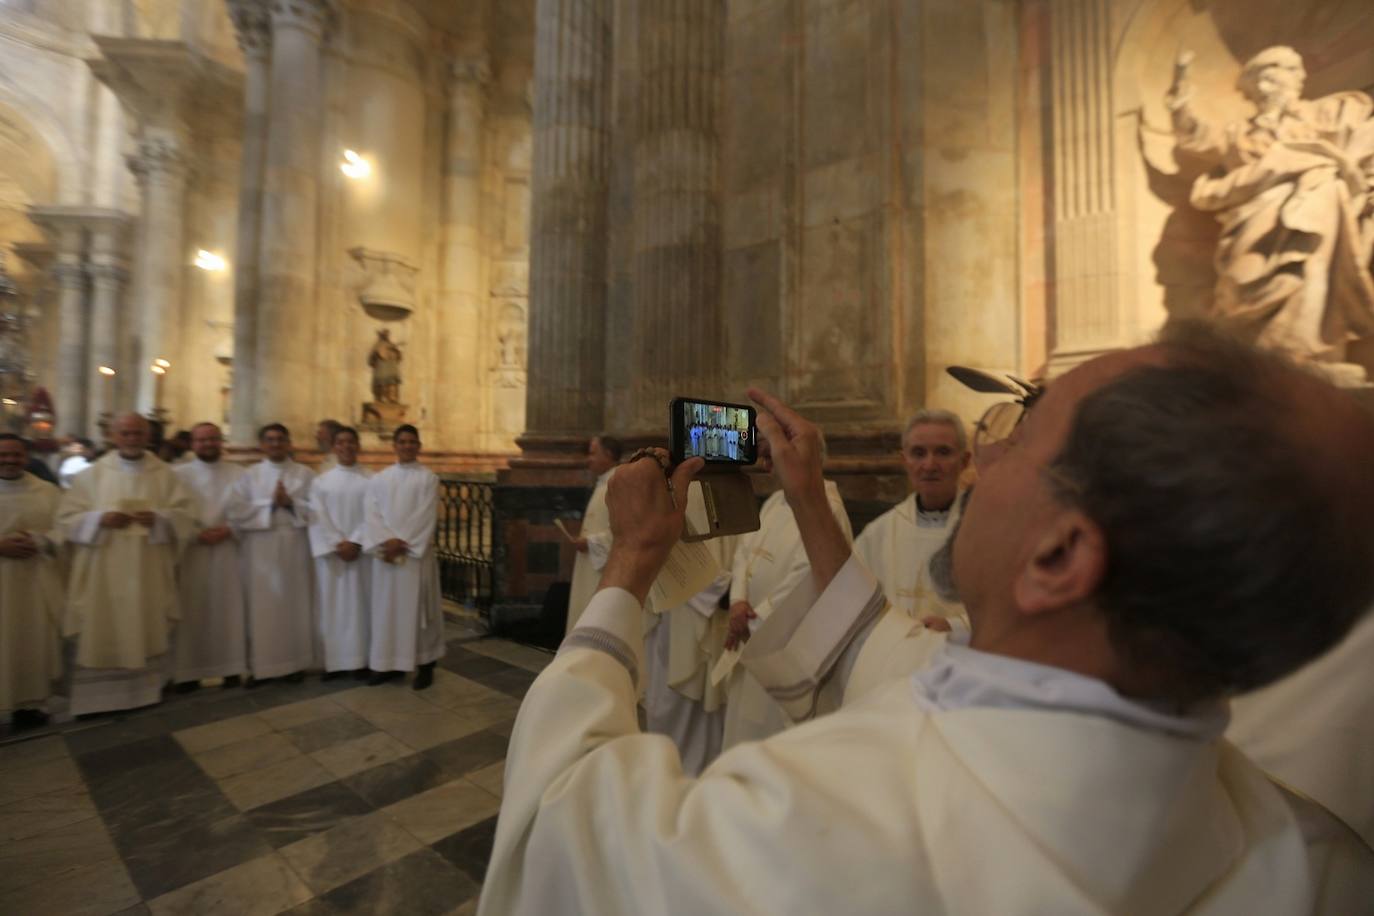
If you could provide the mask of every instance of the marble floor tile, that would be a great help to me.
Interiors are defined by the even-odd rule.
[[[232,717],[215,723],[187,728],[174,732],[174,737],[188,753],[195,754],[199,753],[270,733],[273,729],[271,725],[257,714],[250,714]]]
[[[197,764],[210,776],[221,779],[271,766],[302,756],[301,750],[283,734],[269,733],[244,739],[237,742],[192,755]]]
[[[189,761],[189,757],[179,743],[171,735],[163,734],[76,755],[75,760],[87,782],[92,785],[116,781],[122,777],[162,765]]]
[[[9,893],[38,882],[59,882],[69,880],[70,874],[97,863],[119,860],[119,854],[103,821],[98,818],[89,818],[15,842],[0,846],[0,893]]]
[[[178,889],[149,901],[148,906],[152,916],[272,916],[311,899],[311,892],[284,860],[274,854],[249,861]]]
[[[512,669],[507,671],[491,675],[484,679],[484,685],[495,689],[517,699],[522,699],[537,676],[536,673],[521,669]]]
[[[375,723],[375,717],[381,715],[392,715],[433,710],[433,706],[424,699],[422,693],[414,691],[407,684],[400,682],[392,682],[378,687],[361,687],[339,694],[333,698],[338,704],[358,715]]]
[[[554,654],[501,639],[484,639],[463,644],[463,650],[497,659],[537,674],[552,661]]]
[[[0,893],[0,912],[17,916],[113,916],[134,913],[139,905],[140,896],[123,864],[116,857],[87,865],[69,873],[61,880],[46,880],[28,884],[16,890]]]
[[[0,805],[0,848],[7,844],[96,817],[98,813],[90,796],[83,786],[74,786]]]
[[[62,737],[72,755],[78,755],[98,751],[144,739],[167,734],[171,729],[165,719],[154,715],[140,714],[127,717],[79,723],[71,730],[64,732]]]
[[[306,756],[298,756],[267,767],[219,780],[219,787],[226,797],[241,811],[247,811],[333,781],[334,777],[312,759]]]
[[[484,676],[503,671],[512,666],[507,663],[495,658],[450,647],[446,657],[439,662],[439,668],[465,677],[479,679]]]
[[[422,849],[322,895],[322,899],[334,912],[352,914],[403,913],[407,916],[443,916],[478,894],[479,887],[473,880],[431,849]]]
[[[156,829],[150,826],[134,832],[117,834],[117,842],[130,875],[145,900],[150,900],[186,885],[270,853],[272,849],[261,833],[244,815],[237,813],[223,819],[191,818]]]
[[[334,827],[348,819],[371,813],[375,808],[341,783],[326,784],[252,810],[245,815],[275,849],[286,846]]]
[[[432,761],[418,755],[411,755],[352,775],[341,781],[375,807],[381,808],[448,782],[453,778]]]
[[[70,757],[64,756],[48,760],[29,763],[0,774],[0,806],[36,796],[64,790],[75,789],[82,786],[82,775],[77,765]]]
[[[497,820],[494,815],[432,844],[432,848],[480,885],[484,880],[493,847]]]
[[[257,713],[259,709],[252,696],[241,690],[222,691],[216,690],[193,695],[190,702],[182,702],[181,698],[175,697],[153,711],[153,716],[164,721],[171,732],[222,722],[227,720]],[[196,697],[203,697],[197,703]]]
[[[257,716],[269,723],[274,729],[284,731],[290,728],[339,714],[344,709],[331,697],[318,697],[305,700],[293,702],[260,711]]]
[[[455,776],[462,776],[504,759],[509,741],[507,737],[483,730],[427,749],[421,753]]]
[[[376,726],[359,716],[341,710],[339,714],[290,727],[282,731],[302,752],[309,753],[315,752],[349,740],[359,738],[377,731]]]
[[[61,735],[52,735],[44,737],[13,742],[0,745],[0,777],[16,769],[68,756],[66,744]]]
[[[420,842],[380,811],[369,815],[351,819],[329,830],[282,848],[279,853],[314,893],[322,894],[422,848]],[[378,910],[374,912],[406,912],[402,910]]]
[[[447,916],[475,916],[480,898],[480,894],[471,898],[465,903],[448,913]]]
[[[465,776],[468,780],[486,791],[500,798],[503,794],[504,760],[470,773]]]
[[[385,807],[384,811],[409,832],[427,844],[435,842],[496,814],[501,800],[464,779],[458,779]]]
[[[342,778],[415,753],[412,749],[382,731],[375,731],[368,735],[343,742],[315,752],[309,755],[337,778]]]
[[[513,731],[515,724],[515,716],[488,723],[483,723],[486,729],[509,738],[513,735]]]
[[[480,721],[426,703],[425,709],[407,712],[367,714],[369,721],[402,743],[416,750],[422,750],[472,734],[483,727]]]
[[[150,916],[150,911],[146,903],[138,903],[134,905],[110,915],[113,916]]]

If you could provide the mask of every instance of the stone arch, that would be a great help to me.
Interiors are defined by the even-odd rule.
[[[60,122],[42,101],[15,82],[8,74],[0,72],[0,118],[29,131],[43,142],[42,149],[53,161],[56,177],[51,198],[40,203],[49,204],[72,205],[81,203],[81,164],[74,145]]]

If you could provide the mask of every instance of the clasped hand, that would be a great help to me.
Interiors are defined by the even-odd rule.
[[[382,557],[388,563],[393,562],[400,556],[406,553],[409,548],[409,544],[401,538],[393,538],[384,542],[381,547]]]
[[[221,525],[204,529],[198,534],[197,539],[200,544],[208,546],[213,546],[223,542],[232,536],[232,529],[228,526]]]
[[[279,480],[273,495],[273,506],[279,508],[284,508],[288,509],[292,508],[294,504],[292,499],[285,489],[283,482]]]
[[[338,543],[335,548],[334,553],[346,562],[351,562],[357,559],[361,551],[361,547],[359,544],[346,540]]]
[[[133,513],[127,513],[115,511],[104,512],[99,523],[101,527],[117,529],[123,529],[134,523],[141,525],[146,528],[151,528],[156,522],[156,514],[148,509]]]
[[[27,559],[39,553],[39,545],[28,532],[19,532],[0,539],[0,556],[13,559]]]

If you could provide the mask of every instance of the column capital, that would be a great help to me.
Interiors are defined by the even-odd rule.
[[[60,288],[68,290],[80,290],[84,288],[86,275],[84,268],[79,261],[67,260],[64,255],[52,268],[52,273]]]
[[[183,150],[181,143],[169,136],[163,135],[144,139],[140,142],[137,153],[128,156],[126,160],[129,168],[140,182],[164,182],[181,180],[186,177],[189,167],[188,159]]]
[[[269,57],[271,46],[271,18],[268,0],[226,0],[230,16],[235,29],[237,41],[247,60],[265,61]]]
[[[125,268],[115,263],[95,262],[88,262],[85,266],[85,270],[92,280],[93,285],[117,290],[128,281],[128,272]]]
[[[337,0],[270,0],[269,5],[271,27],[274,35],[282,30],[289,29],[301,31],[311,36],[317,41],[323,41],[329,29],[338,21],[339,6]]]
[[[448,76],[451,89],[470,88],[484,91],[491,82],[492,76],[489,58],[485,53],[475,54],[456,55],[448,61]]]

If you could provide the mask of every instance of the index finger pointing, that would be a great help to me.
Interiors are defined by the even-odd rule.
[[[751,387],[747,391],[749,398],[771,415],[787,433],[795,433],[805,421],[801,416],[775,396],[761,389]]]

